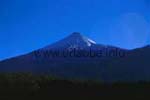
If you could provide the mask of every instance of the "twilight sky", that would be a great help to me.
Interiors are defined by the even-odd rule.
[[[29,52],[33,50],[37,49],[52,43],[65,37],[73,32],[80,32],[90,38],[101,44],[107,44],[117,46],[124,48],[131,49],[144,46],[145,45],[150,44],[150,0],[0,0],[0,60],[4,59]]]

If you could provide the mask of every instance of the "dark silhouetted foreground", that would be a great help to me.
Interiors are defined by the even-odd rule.
[[[21,73],[13,74],[0,74],[0,98],[1,100],[5,99],[10,100],[18,99],[23,100],[41,100],[39,99],[46,100],[52,100],[60,98],[68,98],[71,100],[73,99],[78,100],[80,97],[83,100],[87,98],[94,100],[99,98],[100,99],[114,99],[120,99],[120,100],[124,99],[143,98],[150,97],[150,83],[146,82],[130,83],[121,83],[105,84],[100,82],[76,80],[69,80],[57,79],[49,76],[45,76],[33,75],[29,73],[25,74]]]

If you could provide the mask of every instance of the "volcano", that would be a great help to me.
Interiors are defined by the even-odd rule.
[[[94,41],[93,40],[88,38],[80,33],[76,32],[75,32],[63,39],[55,43],[46,46],[37,50],[35,50],[27,54],[19,56],[4,60],[0,62],[0,72],[30,72],[34,74],[47,74],[52,76],[73,79],[95,80],[108,81],[129,81],[148,80],[150,79],[149,68],[150,64],[148,60],[150,57],[150,47],[148,46],[145,47],[132,50],[128,50],[113,46],[98,44]]]

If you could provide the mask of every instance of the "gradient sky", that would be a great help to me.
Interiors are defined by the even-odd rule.
[[[145,45],[150,44],[150,0],[0,0],[0,60],[4,59],[29,52],[33,50],[37,49],[52,43],[65,37],[73,32],[80,32],[94,40],[98,43],[103,44],[107,44],[121,47],[131,49],[144,46]]]

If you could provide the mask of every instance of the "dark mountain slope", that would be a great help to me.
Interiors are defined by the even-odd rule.
[[[111,71],[110,70],[112,78],[110,79],[123,80],[121,81],[125,80],[134,81],[142,80],[146,80],[150,81],[150,46],[144,46],[146,47],[136,49],[129,51],[125,57],[118,59],[119,58],[115,59],[112,59],[112,60],[108,62],[107,67],[109,67]]]

